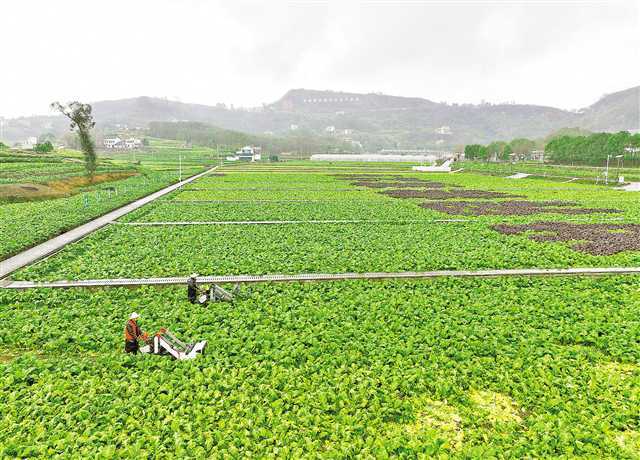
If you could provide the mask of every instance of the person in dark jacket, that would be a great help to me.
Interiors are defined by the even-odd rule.
[[[139,347],[138,340],[143,338],[144,335],[137,323],[137,318],[139,318],[139,314],[135,312],[132,312],[125,326],[124,334],[125,344],[125,352],[130,353],[137,354]]]
[[[197,273],[193,273],[187,280],[187,287],[188,301],[193,304],[197,302],[197,298],[199,290],[197,284],[196,279],[198,275]]]

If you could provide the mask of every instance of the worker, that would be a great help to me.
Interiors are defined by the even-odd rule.
[[[139,314],[135,312],[132,312],[125,326],[124,332],[125,344],[125,352],[130,353],[136,354],[139,350],[138,339],[144,339],[146,335],[141,330],[137,322],[137,318],[139,318]]]
[[[190,275],[187,281],[187,287],[188,301],[193,304],[197,302],[197,300],[199,289],[198,290],[196,279],[198,275],[196,272]]]

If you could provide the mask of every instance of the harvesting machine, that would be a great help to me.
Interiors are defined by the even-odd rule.
[[[207,344],[206,340],[188,344],[183,342],[176,337],[164,327],[151,338],[147,340],[145,345],[140,348],[140,353],[145,353],[163,355],[169,355],[178,360],[184,360],[195,359],[198,355],[203,353]]]

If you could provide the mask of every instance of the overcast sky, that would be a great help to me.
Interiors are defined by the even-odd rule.
[[[146,95],[206,104],[224,103],[250,107],[274,101],[291,88],[327,89],[360,92],[377,92],[451,102],[512,101],[576,109],[590,104],[604,94],[640,84],[640,0],[604,1],[439,1],[292,1],[118,0],[0,0],[0,115],[15,116],[49,112],[48,105],[53,100],[93,101]]]

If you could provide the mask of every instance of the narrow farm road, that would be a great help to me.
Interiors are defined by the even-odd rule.
[[[17,254],[7,259],[0,262],[0,279],[5,278],[15,271],[47,256],[99,229],[107,225],[113,221],[173,191],[206,175],[218,168],[217,166],[200,173],[141,198],[62,234],[38,245]]]
[[[322,273],[246,275],[198,276],[196,280],[200,283],[214,284],[231,283],[237,284],[254,283],[329,281],[356,280],[426,279],[447,277],[462,278],[472,278],[517,277],[580,276],[635,275],[640,274],[640,267],[586,267],[582,268],[544,268],[465,270],[447,270],[416,272]],[[188,279],[184,277],[168,277],[170,278],[110,279],[43,281],[14,281],[6,280],[0,284],[0,288],[11,289],[57,288],[83,287],[87,288],[98,287],[178,285],[184,285]]]

